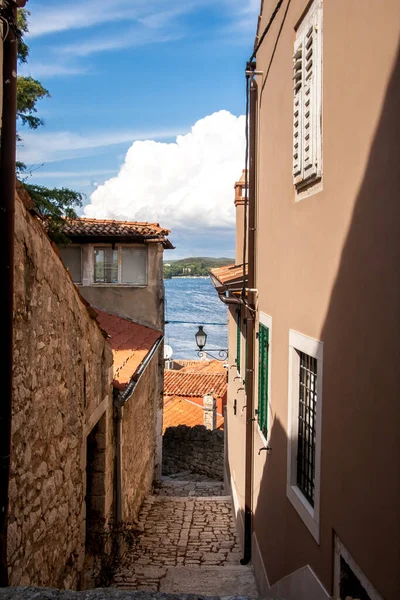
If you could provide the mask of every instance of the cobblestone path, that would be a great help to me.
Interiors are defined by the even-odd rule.
[[[233,596],[239,595],[257,597],[257,589],[251,567],[240,565],[241,554],[234,522],[230,497],[221,495],[224,489],[219,482],[172,481],[168,477],[157,490],[158,495],[149,496],[145,501],[139,517],[139,524],[144,530],[135,541],[134,545],[123,565],[114,578],[113,587],[125,589],[172,593],[193,593],[206,595]]]

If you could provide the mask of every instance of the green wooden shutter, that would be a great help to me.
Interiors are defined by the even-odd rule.
[[[258,396],[258,420],[260,428],[266,438],[268,434],[268,375],[269,351],[269,329],[260,323],[259,334],[259,353]]]
[[[240,305],[237,309],[237,348],[236,363],[238,372],[240,373],[241,361],[241,309]]]

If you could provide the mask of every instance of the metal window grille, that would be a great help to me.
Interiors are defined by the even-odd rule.
[[[317,359],[310,356],[302,352],[299,352],[300,365],[299,380],[299,401],[298,424],[297,474],[297,485],[310,504],[314,507],[315,469],[316,423],[317,389]]]

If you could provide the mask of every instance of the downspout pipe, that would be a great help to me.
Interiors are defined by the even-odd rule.
[[[7,34],[3,44],[3,86],[0,161],[0,275],[4,292],[0,323],[0,337],[2,348],[0,366],[0,378],[2,389],[0,404],[0,587],[8,587],[7,546],[8,494],[9,490],[11,439],[12,399],[13,341],[13,312],[15,201],[16,169],[16,130],[17,108],[17,58],[18,42],[15,31],[17,20],[17,3],[6,1],[3,13],[10,27],[4,29]]]
[[[119,392],[114,398],[114,405],[116,408],[116,518],[118,523],[122,523],[123,513],[123,494],[122,471],[122,434],[123,408],[133,395],[137,385],[149,364],[164,340],[164,335],[155,342],[150,351],[141,364],[129,383],[127,387],[123,392]]]
[[[251,561],[252,539],[252,500],[253,478],[253,439],[255,367],[255,318],[256,314],[255,297],[256,280],[255,249],[256,215],[256,186],[257,116],[258,86],[253,76],[250,80],[250,114],[249,135],[250,139],[249,150],[249,173],[248,238],[248,281],[246,311],[247,325],[247,334],[246,353],[247,363],[245,384],[246,398],[246,429],[245,452],[245,503],[244,526],[244,555],[241,564],[247,564]],[[251,67],[255,69],[255,63],[252,63]]]
[[[233,305],[242,304],[243,302],[241,298],[232,296],[226,296],[226,288],[211,274],[210,277],[220,300],[227,305]]]

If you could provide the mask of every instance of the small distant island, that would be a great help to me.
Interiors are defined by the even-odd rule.
[[[223,257],[219,258],[203,257],[191,257],[178,260],[170,260],[164,263],[164,279],[170,279],[173,277],[196,277],[207,276],[212,268],[216,268],[222,266],[234,263],[234,259]]]

